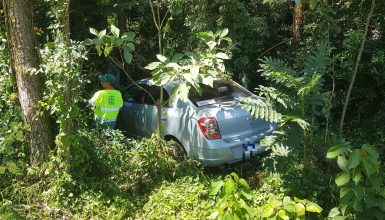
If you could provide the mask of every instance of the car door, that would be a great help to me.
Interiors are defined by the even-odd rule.
[[[160,87],[158,86],[153,85],[148,87],[147,91],[149,92],[145,94],[144,102],[144,106],[143,111],[139,112],[139,116],[137,116],[142,118],[141,123],[139,126],[139,130],[141,131],[144,136],[149,136],[157,130],[157,108],[155,102],[154,104],[154,100],[157,102],[160,98]],[[164,104],[162,108],[162,112],[163,112],[167,111],[169,95],[165,89],[163,89],[163,102]],[[165,115],[162,119],[162,121],[166,121]],[[164,115],[166,114],[161,114]]]
[[[124,102],[121,110],[120,110],[118,122],[118,127],[128,135],[131,136],[140,136],[140,132],[139,129],[142,122],[141,121],[140,113],[139,112],[143,111],[144,104],[143,103],[145,94],[146,93],[142,90],[147,88],[147,85],[141,83],[139,88],[136,84],[129,87],[123,91],[123,96]]]

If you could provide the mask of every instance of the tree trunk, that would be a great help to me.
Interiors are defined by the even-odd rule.
[[[301,40],[301,31],[303,23],[303,0],[301,0],[299,4],[295,4],[294,8],[293,25],[293,35],[292,40],[293,44],[299,44]]]
[[[8,36],[8,41],[10,52],[12,70],[16,76],[16,80],[18,89],[19,100],[22,108],[24,118],[24,122],[30,126],[30,131],[28,134],[28,140],[30,148],[30,161],[33,166],[47,159],[50,147],[52,144],[52,138],[48,115],[44,112],[39,111],[38,104],[42,97],[43,79],[41,74],[32,73],[31,70],[39,67],[39,57],[36,48],[36,42],[33,30],[32,9],[32,5],[31,0],[4,0],[5,17]]]
[[[344,122],[345,116],[350,97],[350,96],[356,77],[360,61],[361,61],[361,57],[364,47],[366,39],[370,21],[373,14],[373,12],[375,5],[375,0],[372,0],[370,11],[369,13],[366,21],[364,33],[360,48],[358,54],[355,64],[355,67],[350,83],[345,99],[340,122],[339,131],[339,133],[342,137]]]
[[[120,29],[120,33],[122,33],[122,34],[126,32],[127,32],[127,11],[123,9],[124,10],[119,10],[118,15],[118,28]]]
[[[64,39],[69,45],[70,41],[70,16],[69,12],[70,8],[70,1],[72,0],[63,0],[63,10],[61,18],[62,31],[63,33]]]

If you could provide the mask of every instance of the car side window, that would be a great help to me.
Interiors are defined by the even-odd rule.
[[[136,85],[133,85],[126,89],[124,93],[123,92],[123,97],[125,101],[128,101],[137,103],[142,104],[144,99],[145,93],[142,88],[146,89],[147,86],[142,84],[139,86],[143,87],[141,88]]]
[[[153,86],[149,86],[147,90],[155,100],[156,101],[158,101],[160,98],[160,88],[159,86],[151,85]],[[151,105],[155,105],[155,104],[152,98],[147,94],[146,93],[144,100],[144,104]],[[164,89],[163,90],[163,103],[167,103],[168,99],[169,101],[169,96],[168,92]]]

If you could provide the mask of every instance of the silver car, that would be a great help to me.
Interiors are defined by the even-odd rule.
[[[204,166],[216,166],[228,163],[236,162],[250,157],[265,151],[266,147],[259,146],[259,140],[273,132],[276,126],[261,119],[253,119],[248,112],[240,108],[237,98],[244,97],[252,97],[256,99],[262,98],[253,94],[238,84],[231,80],[218,79],[213,82],[213,87],[202,85],[202,97],[192,88],[188,94],[189,101],[185,102],[181,101],[178,97],[173,98],[172,101],[168,101],[173,87],[177,84],[177,82],[166,84],[163,91],[165,103],[161,114],[162,126],[162,133],[167,141],[169,139],[180,154],[186,154],[190,157],[199,160]],[[152,99],[145,93],[142,88],[147,90],[156,100],[159,99],[160,88],[152,84],[152,79],[145,79],[136,82],[141,88],[133,84],[123,91],[124,104],[119,114],[118,121],[118,128],[125,132],[130,136],[149,136],[157,130],[157,109]]]

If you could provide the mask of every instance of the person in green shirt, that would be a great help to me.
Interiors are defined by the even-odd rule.
[[[109,128],[114,129],[116,125],[116,121],[119,111],[123,104],[123,100],[120,91],[116,90],[113,86],[115,82],[115,77],[111,74],[100,75],[99,77],[101,84],[104,89],[96,92],[93,96],[89,101],[89,104],[94,107],[95,115],[95,120],[97,124],[100,124],[103,129]]]

